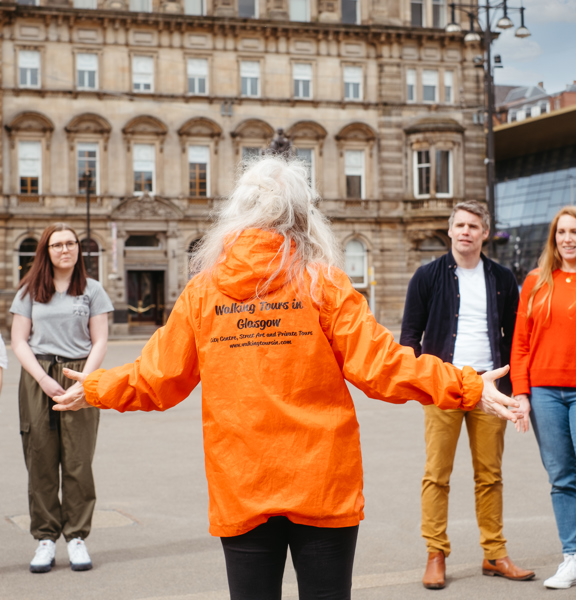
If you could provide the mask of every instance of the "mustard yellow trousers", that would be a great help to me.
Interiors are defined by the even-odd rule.
[[[471,411],[455,410],[442,410],[434,405],[424,406],[425,418],[426,464],[422,487],[422,536],[426,542],[428,552],[442,551],[448,557],[451,549],[447,532],[450,480],[457,444],[462,427],[462,422],[465,421],[470,442],[475,484],[475,505],[477,521],[480,532],[480,543],[484,551],[484,559],[493,560],[507,556],[506,541],[503,535],[502,460],[506,422],[494,416],[487,415],[478,408]]]

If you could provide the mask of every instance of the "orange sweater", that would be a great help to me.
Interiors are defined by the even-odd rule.
[[[511,361],[511,378],[514,394],[530,394],[530,388],[543,386],[564,387],[576,387],[576,275],[557,270],[553,274],[554,284],[550,314],[548,318],[548,299],[542,304],[547,285],[540,289],[534,298],[532,315],[527,319],[527,308],[529,296],[537,281],[538,269],[529,274],[522,289],[514,334]]]
[[[269,232],[248,229],[241,235],[217,269],[212,283],[193,277],[177,301],[166,325],[154,334],[134,364],[92,373],[83,384],[88,402],[99,407],[120,410],[165,410],[185,399],[201,379],[205,460],[209,494],[210,533],[224,537],[242,534],[267,521],[270,516],[286,516],[294,523],[324,527],[356,526],[363,517],[362,468],[359,427],[346,379],[373,398],[401,404],[411,399],[445,408],[473,409],[480,398],[483,387],[482,379],[468,366],[462,371],[428,354],[415,359],[414,350],[395,344],[391,333],[375,321],[364,298],[351,285],[345,274],[335,268],[333,282],[320,273],[319,289],[324,297],[321,305],[304,293],[298,298],[290,284],[285,285],[283,276],[276,280],[269,296],[251,300],[257,283],[279,266],[279,247],[284,238]]]

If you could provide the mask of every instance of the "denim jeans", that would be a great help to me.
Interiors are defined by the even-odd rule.
[[[351,600],[352,574],[358,527],[326,528],[294,524],[285,517],[271,517],[267,522],[244,534],[221,539],[224,550],[231,600],[281,600],[282,580],[289,546],[297,577],[300,600]]]
[[[532,387],[531,392],[531,420],[539,446],[542,461],[547,471],[552,488],[551,497],[563,553],[568,554],[576,553],[576,388],[560,387]]]

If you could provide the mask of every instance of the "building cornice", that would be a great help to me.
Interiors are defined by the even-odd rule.
[[[101,21],[103,26],[153,26],[159,30],[178,31],[182,32],[204,30],[215,34],[236,35],[248,33],[255,33],[270,37],[292,37],[298,35],[313,36],[318,40],[348,40],[365,41],[372,44],[397,43],[412,39],[421,42],[428,40],[463,43],[464,33],[446,33],[443,29],[419,28],[378,24],[356,25],[337,23],[281,21],[264,19],[249,19],[209,16],[200,17],[178,13],[144,13],[111,9],[78,9],[60,6],[37,6],[21,5],[9,2],[0,2],[0,15],[5,24],[20,18],[28,18],[43,19],[48,23],[55,19],[60,22],[67,21],[71,26],[77,23]]]

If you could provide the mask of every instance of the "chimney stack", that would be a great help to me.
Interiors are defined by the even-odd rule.
[[[543,82],[538,82],[538,87],[543,88],[544,86],[543,87]]]

